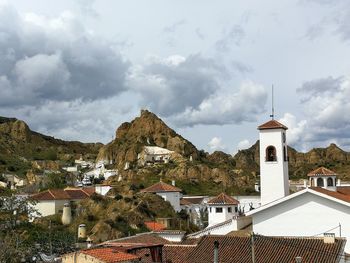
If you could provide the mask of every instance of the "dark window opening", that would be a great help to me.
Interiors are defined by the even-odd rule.
[[[276,148],[273,146],[268,146],[266,149],[266,161],[268,162],[277,161],[276,152]]]
[[[328,178],[327,181],[327,186],[333,186],[333,179],[332,178]]]
[[[318,178],[317,181],[317,186],[319,187],[323,187],[324,185],[324,183],[323,178]]]
[[[223,208],[221,207],[217,207],[216,209],[216,213],[222,213],[223,212]]]
[[[230,207],[228,207],[228,213],[232,213],[232,208]]]
[[[285,145],[284,147],[283,153],[284,157],[284,161],[287,162],[288,161],[287,148]]]

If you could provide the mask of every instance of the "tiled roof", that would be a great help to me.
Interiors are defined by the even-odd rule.
[[[320,167],[308,173],[308,176],[327,176],[336,175],[336,173],[324,167]]]
[[[37,200],[63,200],[80,199],[84,199],[89,197],[89,194],[81,189],[74,189],[71,188],[67,189],[51,189],[32,195],[32,199]]]
[[[334,244],[325,244],[323,238],[281,237],[272,237],[256,236],[254,242],[256,262],[270,263],[291,262],[295,262],[295,258],[299,256],[302,257],[302,262],[316,262],[321,263],[338,262],[345,246],[345,239],[337,238]],[[251,249],[251,237],[208,236],[207,236],[202,239],[202,240],[189,254],[187,258],[181,262],[186,263],[194,263],[213,262],[214,241],[219,241],[219,263],[233,262],[248,263],[252,262]]]
[[[178,263],[183,263],[187,262],[187,259],[192,252],[196,246],[197,245],[182,245],[184,244],[179,245],[175,245],[169,244],[171,245],[165,245],[163,248],[163,261],[165,262]]]
[[[224,193],[222,193],[208,201],[208,204],[212,204],[229,205],[236,205],[240,202]]]
[[[288,128],[286,126],[275,120],[271,120],[259,126],[258,127],[259,130],[270,129],[282,129],[287,130]]]
[[[107,263],[114,263],[127,262],[131,260],[138,260],[139,258],[138,256],[131,254],[119,251],[114,248],[110,247],[104,247],[102,248],[95,248],[81,251],[81,253],[83,253],[93,257]]]
[[[149,187],[142,190],[141,192],[149,192],[153,193],[162,192],[179,192],[183,191],[181,189],[171,185],[165,183],[161,181]]]
[[[350,187],[338,187],[337,186],[336,191],[332,191],[325,189],[321,187],[311,187],[311,189],[316,191],[338,199],[350,203]]]
[[[160,237],[156,234],[151,232],[147,233],[138,234],[130,237],[128,237],[122,238],[114,240],[112,240],[108,242],[106,242],[106,244],[111,243],[139,243],[158,244],[164,244],[171,243],[171,242],[165,239]]]
[[[147,228],[152,231],[157,231],[166,229],[165,225],[162,224],[155,221],[147,221],[149,222],[144,222]]]
[[[182,198],[180,200],[180,205],[191,205],[193,204],[186,199]]]
[[[180,200],[184,200],[190,204],[200,204],[202,203],[204,198],[202,197],[184,197]]]

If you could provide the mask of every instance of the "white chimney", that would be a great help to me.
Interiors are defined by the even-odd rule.
[[[338,179],[337,182],[337,186],[341,186],[341,179]]]
[[[302,257],[298,256],[295,258],[295,262],[298,263],[302,263]]]
[[[335,242],[335,234],[333,233],[324,233],[324,243],[327,244],[334,244]]]
[[[175,180],[172,180],[172,185],[175,186]]]
[[[219,258],[218,251],[219,247],[219,243],[216,239],[216,241],[214,241],[214,258],[213,262],[215,263],[219,263]]]

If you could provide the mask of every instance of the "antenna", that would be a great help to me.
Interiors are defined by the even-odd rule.
[[[273,121],[275,116],[274,113],[274,87],[272,84],[272,106],[271,104],[272,108],[271,115],[270,116],[272,119]]]

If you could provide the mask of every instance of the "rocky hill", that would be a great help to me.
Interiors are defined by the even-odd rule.
[[[101,148],[98,155],[98,160],[104,160],[110,163],[119,170],[124,180],[137,184],[141,184],[147,186],[156,182],[161,178],[165,181],[175,180],[177,185],[187,193],[196,194],[215,194],[223,190],[233,193],[247,193],[253,192],[252,185],[254,185],[255,178],[252,173],[237,172],[235,168],[235,163],[232,156],[222,152],[217,152],[210,154],[199,150],[190,142],[170,128],[159,118],[154,114],[146,110],[142,110],[140,116],[129,122],[124,123],[116,130],[116,138],[111,142]],[[142,167],[137,164],[138,155],[142,150],[144,146],[158,146],[175,152],[170,163],[164,164],[159,164]],[[126,161],[130,164],[130,169],[124,170]]]
[[[31,161],[40,160],[52,161],[59,160],[73,160],[79,156],[82,155],[92,158],[96,157],[98,151],[102,144],[98,143],[83,143],[75,141],[65,141],[41,134],[31,130],[25,122],[14,118],[10,118],[0,117],[0,172],[15,172],[20,175],[24,175],[31,166]]]
[[[350,180],[350,153],[343,150],[334,144],[330,144],[327,148],[314,148],[305,153],[299,152],[292,147],[288,147],[289,169],[290,178],[295,179],[302,178],[306,178],[307,173],[319,166],[324,166],[338,173],[339,178]],[[257,173],[259,172],[259,140],[255,144],[248,149],[239,151],[234,157],[237,169],[241,169],[247,171]]]

